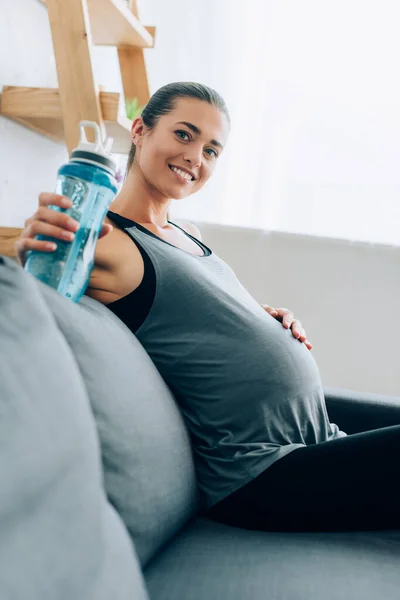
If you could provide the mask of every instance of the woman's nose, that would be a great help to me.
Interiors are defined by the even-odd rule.
[[[203,150],[199,149],[198,150],[193,148],[190,152],[186,152],[184,156],[185,161],[190,162],[190,163],[193,167],[198,167],[201,165],[202,155],[202,151]]]

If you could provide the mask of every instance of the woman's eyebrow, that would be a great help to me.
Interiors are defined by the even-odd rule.
[[[189,122],[184,121],[180,121],[175,124],[183,124],[185,125],[195,133],[198,135],[201,135],[201,131],[198,127],[193,124]],[[223,149],[223,145],[219,142],[214,139],[209,142],[212,144]]]

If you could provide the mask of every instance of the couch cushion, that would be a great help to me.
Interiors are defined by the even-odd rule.
[[[169,600],[173,598],[184,598],[188,600],[266,600],[337,600],[341,599],[362,600],[398,600],[400,593],[400,531],[381,531],[330,533],[288,533],[249,531],[217,523],[205,518],[197,518],[168,545],[161,554],[153,560],[144,572],[150,597],[154,600]]]
[[[83,380],[71,351],[36,286],[36,281],[12,260],[0,256],[0,525],[0,598],[39,600],[130,600],[134,598],[147,599],[144,583],[129,535],[115,510],[107,501],[103,487],[99,445],[96,428]]]
[[[38,282],[44,297],[73,352],[83,376],[96,420],[100,437],[104,469],[105,485],[109,499],[122,517],[132,536],[143,566],[171,536],[180,530],[197,509],[198,501],[196,480],[189,437],[173,396],[140,343],[117,317],[103,305],[88,297],[83,297],[78,306]]]

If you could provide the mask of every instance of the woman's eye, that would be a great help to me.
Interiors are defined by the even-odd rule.
[[[181,134],[188,136],[186,137],[189,138],[189,134],[187,132],[183,131],[176,131],[175,133],[179,136]],[[184,138],[179,138],[182,139]]]
[[[215,158],[219,157],[218,156],[218,153],[213,149],[207,149],[207,151],[211,151],[211,154],[212,152]]]
[[[176,135],[183,141],[190,141],[190,136],[186,131],[182,130],[179,130],[175,131]],[[206,149],[206,151],[211,157],[213,154],[216,159],[218,157],[218,153],[213,149],[211,148]],[[186,140],[184,137],[179,137],[182,136],[186,136]]]

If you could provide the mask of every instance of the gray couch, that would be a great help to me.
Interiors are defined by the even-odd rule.
[[[13,260],[0,256],[0,599],[5,600],[339,600],[394,600],[400,598],[400,531],[379,531],[320,533],[287,533],[248,531],[215,523],[199,514],[196,482],[189,437],[172,394],[139,342],[108,309],[86,296],[78,306],[32,278]],[[330,419],[348,433],[400,423],[400,399],[331,389],[325,391]]]

